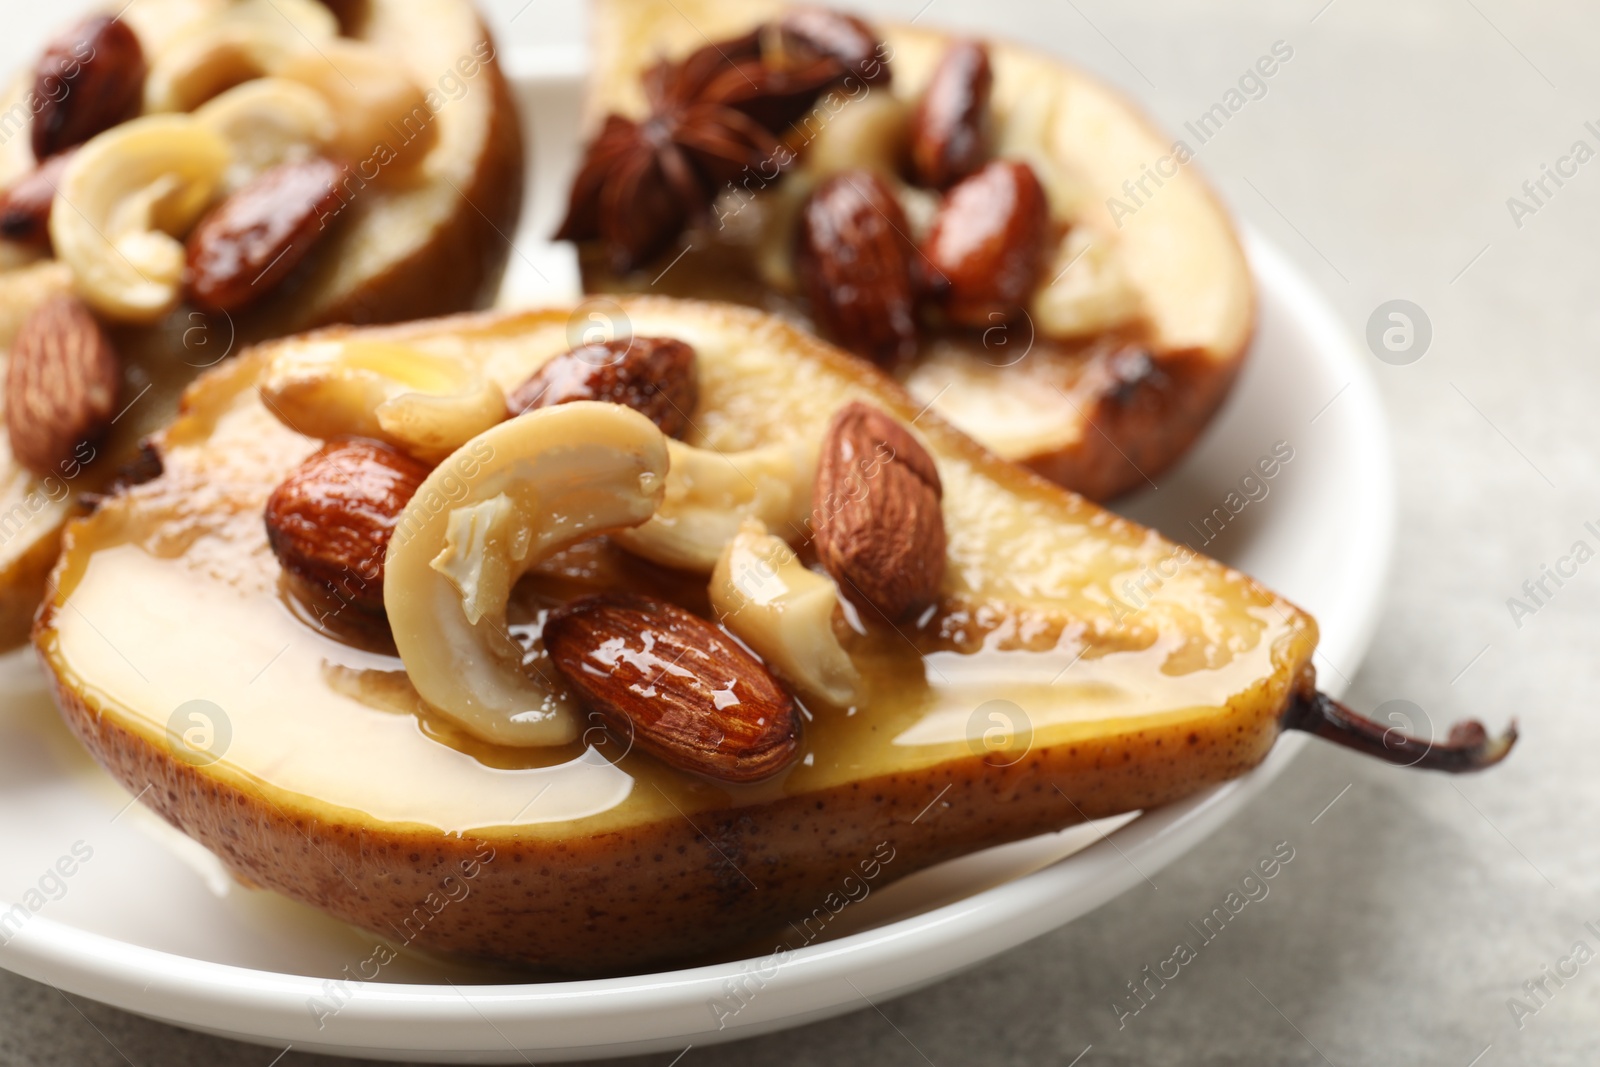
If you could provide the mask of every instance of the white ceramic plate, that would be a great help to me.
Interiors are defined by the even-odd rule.
[[[1301,735],[1286,736],[1254,773],[1163,809],[1010,845],[944,865],[875,892],[840,915],[826,940],[797,951],[777,969],[761,961],[599,981],[507,985],[508,977],[405,954],[372,982],[339,982],[373,951],[373,939],[294,903],[234,885],[213,858],[133,802],[88,760],[54,715],[32,656],[17,654],[0,669],[0,965],[64,989],[179,1025],[274,1046],[413,1060],[492,1063],[578,1059],[685,1048],[770,1031],[841,1013],[929,984],[1085,914],[1156,872],[1219,826],[1278,774],[1300,747]],[[1321,677],[1326,689],[1340,691],[1365,650],[1379,605],[1392,534],[1393,504],[1386,430],[1367,365],[1327,306],[1281,253],[1253,234],[1247,243],[1263,296],[1256,352],[1224,413],[1184,464],[1120,510],[1202,547],[1194,528],[1279,440],[1293,448],[1293,459],[1205,550],[1253,574],[1316,614],[1322,628]],[[531,53],[514,62],[537,161],[529,216],[506,284],[510,301],[557,295],[576,282],[570,255],[539,240],[552,227],[575,156],[579,64],[571,54]],[[6,910],[32,890],[45,902],[18,925],[6,923]],[[730,979],[756,992],[728,1015]],[[312,1000],[343,1004],[319,1025]]]

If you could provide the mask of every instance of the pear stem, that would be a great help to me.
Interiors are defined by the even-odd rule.
[[[1519,737],[1515,719],[1501,736],[1492,739],[1482,724],[1474,719],[1455,723],[1443,743],[1418,738],[1363,716],[1321,692],[1311,691],[1294,695],[1281,721],[1284,730],[1300,730],[1396,765],[1457,773],[1483,770],[1503,760]]]

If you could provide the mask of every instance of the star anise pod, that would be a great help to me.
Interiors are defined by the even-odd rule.
[[[610,252],[614,269],[622,273],[654,258],[680,234],[692,216],[710,202],[707,184],[674,137],[679,125],[654,116],[641,123],[616,115],[609,115],[601,132],[589,147],[571,192],[568,214],[555,237],[564,240],[601,239]]]
[[[642,122],[611,114],[589,147],[572,189],[567,216],[556,236],[566,240],[602,239],[618,272],[634,269],[665,251],[690,223],[704,217],[721,189],[749,171],[760,170],[765,181],[780,158],[779,136],[829,88],[853,71],[866,78],[864,64],[870,61],[874,81],[887,77],[887,65],[876,59],[876,39],[859,19],[812,8],[795,28],[787,23],[763,25],[739,37],[705,45],[679,62],[660,62],[643,76],[650,113]]]
[[[784,35],[774,26],[763,26],[742,37],[706,45],[677,65],[660,64],[646,76],[646,93],[658,111],[692,102],[717,105],[748,115],[773,134],[780,134],[817,101],[822,92],[840,80],[847,71],[839,60]]]

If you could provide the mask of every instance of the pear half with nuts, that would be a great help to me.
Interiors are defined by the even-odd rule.
[[[862,860],[892,854],[885,881],[988,846],[1178,799],[1255,767],[1285,728],[1308,730],[1376,756],[1428,768],[1470,771],[1499,761],[1513,742],[1466,723],[1437,745],[1367,721],[1314,691],[1314,620],[1259,584],[995,456],[867,364],[776,318],[729,305],[627,297],[610,313],[630,328],[605,341],[571,336],[593,306],[322,332],[263,345],[209,372],[187,392],[182,415],[157,440],[161,475],[114,491],[91,516],[73,521],[34,635],[67,723],[119,782],[246,879],[416,947],[579,975],[627,972],[714,958],[811,912]]]
[[[1228,215],[1190,161],[1195,147],[1162,133],[1114,90],[1057,59],[1016,45],[767,0],[597,0],[591,5],[594,43],[586,118],[591,137],[560,236],[578,240],[589,290],[731,300],[794,316],[836,343],[885,365],[913,395],[990,448],[1096,500],[1148,485],[1187,451],[1226,398],[1253,336],[1256,298],[1248,264]]]
[[[7,355],[5,433],[0,435],[0,648],[24,641],[69,512],[114,479],[148,475],[154,458],[139,451],[140,438],[170,421],[182,389],[200,373],[258,340],[338,322],[386,322],[485,306],[499,283],[522,193],[522,146],[516,112],[491,41],[470,0],[139,0],[67,27],[0,98],[0,351]]]

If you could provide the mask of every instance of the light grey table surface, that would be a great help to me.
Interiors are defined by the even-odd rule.
[[[1129,90],[1172,129],[1214,104],[1276,40],[1293,46],[1293,58],[1205,149],[1202,164],[1233,207],[1292,254],[1358,337],[1381,302],[1405,297],[1425,308],[1435,335],[1426,357],[1406,367],[1374,364],[1394,431],[1401,527],[1381,630],[1348,695],[1360,707],[1409,698],[1436,719],[1521,717],[1525,735],[1515,757],[1493,774],[1465,780],[1399,772],[1316,745],[1238,818],[1180,861],[1083,920],[920,993],[805,1029],[684,1055],[681,1065],[754,1064],[1426,1064],[1593,1064],[1600,1041],[1600,961],[1590,963],[1519,1024],[1507,1003],[1581,941],[1600,951],[1585,922],[1600,924],[1600,730],[1595,615],[1600,606],[1600,563],[1585,566],[1518,628],[1506,602],[1600,521],[1600,302],[1600,160],[1590,161],[1518,226],[1506,202],[1581,139],[1600,149],[1585,120],[1600,120],[1600,8],[1567,0],[1528,7],[1503,0],[1237,0],[1233,2],[930,0],[922,21],[1023,38],[1068,57]],[[267,1065],[275,1051],[182,1032],[0,973],[0,1065],[224,1064]],[[1292,843],[1297,857],[1257,903],[1121,1030],[1110,1003],[1280,840]],[[493,0],[490,15],[513,45],[577,40],[583,19],[571,3],[522,0]],[[0,68],[22,61],[61,7],[6,0]],[[907,19],[923,0],[895,0],[871,10]],[[351,1062],[288,1052],[279,1067]],[[669,1054],[628,1062],[668,1064]]]

